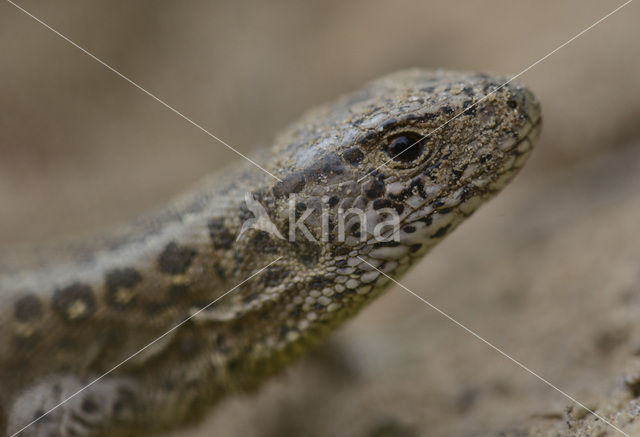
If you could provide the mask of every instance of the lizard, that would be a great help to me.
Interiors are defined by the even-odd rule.
[[[208,175],[201,183],[168,204],[120,228],[51,249],[36,249],[27,257],[5,249],[0,259],[0,431],[4,436],[110,436],[156,434],[195,421],[227,395],[252,389],[311,349],[390,286],[389,276],[398,278],[512,179],[528,158],[541,129],[541,106],[528,88],[493,75],[442,70],[411,69],[392,73],[302,115],[257,156],[270,174],[257,170],[245,161]]]

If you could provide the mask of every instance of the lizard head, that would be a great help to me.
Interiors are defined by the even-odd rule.
[[[281,228],[295,231],[289,236],[328,242],[334,257],[359,254],[379,266],[385,264],[388,271],[410,263],[401,261],[421,255],[444,237],[483,203],[506,185],[526,161],[540,130],[540,107],[532,93],[521,85],[509,83],[503,86],[508,79],[482,74],[419,70],[413,69],[392,74],[371,83],[363,89],[310,112],[283,134],[276,143],[275,155],[280,157],[272,168],[283,180],[274,185],[272,191],[277,201],[276,214]]]
[[[527,159],[540,130],[540,106],[527,88],[488,75],[439,71],[410,70],[389,75],[371,83],[361,90],[318,108],[304,116],[277,139],[266,168],[281,180],[266,185],[246,199],[248,217],[253,215],[252,230],[239,240],[240,260],[264,260],[280,255],[282,259],[266,270],[264,281],[265,293],[240,292],[234,296],[236,307],[256,316],[254,320],[271,320],[257,335],[262,345],[257,350],[269,350],[271,344],[292,345],[293,350],[299,350],[300,338],[319,338],[338,322],[352,315],[386,287],[388,279],[383,273],[399,275],[508,183]],[[277,306],[266,306],[264,302],[279,302]]]

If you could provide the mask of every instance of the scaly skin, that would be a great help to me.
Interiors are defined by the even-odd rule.
[[[462,114],[464,110],[503,83],[505,79],[459,72],[410,70],[389,75],[306,115],[277,138],[273,147],[259,159],[281,182],[243,162],[236,167],[214,175],[168,207],[110,235],[93,237],[90,244],[71,244],[62,251],[41,251],[32,256],[29,267],[13,267],[7,260],[0,278],[0,411],[6,435],[10,435],[272,261],[281,259],[167,336],[20,433],[25,436],[79,436],[147,434],[175,427],[195,419],[222,397],[234,391],[250,389],[310,347],[384,291],[390,282],[368,263],[393,276],[402,274],[513,177],[526,160],[539,131],[540,109],[532,94],[520,85],[509,84]],[[292,227],[295,241],[252,228],[238,235],[244,220],[254,218],[244,201],[247,192],[260,202],[280,233],[286,237]],[[400,223],[399,241],[382,242],[375,239],[376,225],[388,220],[395,211]],[[366,212],[367,222],[359,226],[352,215],[338,213],[356,207]],[[435,130],[427,139],[406,150],[403,146]],[[299,218],[304,218],[304,227],[289,226]]]

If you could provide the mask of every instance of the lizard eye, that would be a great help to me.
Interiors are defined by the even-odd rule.
[[[420,136],[414,133],[401,133],[393,136],[388,139],[385,148],[386,153],[395,161],[398,162],[406,163],[414,161],[421,157],[425,151],[425,140]]]

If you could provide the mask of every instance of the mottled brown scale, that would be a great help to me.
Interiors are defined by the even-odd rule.
[[[105,278],[106,294],[105,299],[108,305],[121,310],[125,310],[130,308],[135,305],[136,301],[135,288],[142,280],[141,274],[133,268],[123,268],[119,269],[115,269],[107,273]]]
[[[76,282],[68,286],[57,289],[53,292],[52,301],[52,305],[54,310],[64,322],[81,322],[91,317],[96,310],[96,298],[93,290],[88,284]]]
[[[26,294],[15,301],[15,319],[19,322],[25,322],[36,321],[42,317],[43,311],[42,304],[37,296],[33,294]]]
[[[145,435],[176,427],[198,417],[229,392],[250,389],[306,351],[386,289],[389,282],[367,262],[388,274],[401,274],[516,175],[531,150],[539,131],[540,109],[531,92],[513,82],[499,89],[505,78],[448,71],[409,70],[385,76],[354,93],[312,110],[277,137],[273,146],[253,158],[281,180],[277,181],[245,161],[215,174],[169,205],[112,233],[19,256],[13,250],[0,255],[0,428],[0,436],[11,434],[114,366],[120,366],[25,430],[23,436],[115,436],[131,433]],[[252,226],[239,235],[244,221],[257,218],[245,202],[246,194],[254,197],[284,239]],[[379,241],[372,231],[393,211],[399,219],[399,240]],[[346,239],[341,239],[340,213],[357,206],[365,210],[369,222],[349,221]],[[293,228],[294,241],[290,240],[290,226],[308,212],[305,230]],[[420,139],[418,148],[409,148],[408,139]],[[400,160],[389,154],[396,150],[406,153]],[[246,279],[275,260],[273,264],[253,278]],[[325,227],[321,213],[329,214]],[[486,91],[498,90],[485,99]]]
[[[171,275],[183,274],[187,271],[197,251],[187,247],[181,247],[175,242],[170,242],[164,249],[158,258],[158,266],[162,272]]]

